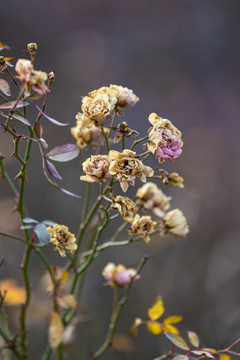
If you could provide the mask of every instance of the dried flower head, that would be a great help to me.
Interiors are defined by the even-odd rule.
[[[169,174],[168,175],[168,182],[166,184],[170,186],[177,186],[181,188],[184,188],[184,184],[183,183],[184,179],[180,176],[179,175],[178,173],[174,172]]]
[[[117,96],[117,106],[119,106],[123,108],[128,108],[134,106],[139,100],[139,98],[134,94],[132,90],[122,86],[118,85],[110,85],[110,91],[114,91],[114,89],[117,93],[116,98]]]
[[[153,112],[149,117],[149,120],[152,126],[149,130],[149,139],[147,145],[149,151],[154,154],[158,155],[159,162],[163,162],[165,158],[171,161],[177,160],[182,152],[181,148],[183,145],[181,138],[181,132],[174,126],[172,124],[169,120],[163,119]]]
[[[113,150],[109,152],[109,156],[112,161],[110,165],[109,170],[110,175],[111,175],[119,180],[121,188],[125,192],[128,190],[129,183],[134,186],[136,177],[140,177],[141,181],[146,182],[146,177],[152,177],[154,172],[152,168],[143,164],[135,155],[136,153],[130,150],[125,149],[122,153]]]
[[[130,198],[122,196],[115,196],[113,199],[112,208],[117,209],[122,216],[124,220],[128,222],[132,222],[134,215],[134,211],[135,213],[138,209],[137,205],[133,202]]]
[[[77,121],[76,126],[71,128],[71,133],[73,137],[77,140],[77,146],[78,146],[82,149],[86,148],[89,145],[93,145],[93,140],[100,136],[101,134],[100,129],[97,127],[93,125],[89,128],[79,115],[83,115],[79,113],[76,117]]]
[[[176,237],[185,237],[189,231],[189,227],[188,227],[186,219],[181,210],[177,209],[175,209],[170,211],[164,216],[163,220],[166,227],[166,231],[170,233]]]
[[[42,96],[43,95],[47,92],[48,92],[48,89],[44,82],[48,79],[47,73],[41,71],[37,71],[33,69],[33,66],[30,60],[23,59],[19,59],[16,64],[15,69],[19,76],[17,77],[20,81],[24,83],[25,91],[28,94],[31,89],[35,92]]]
[[[109,170],[110,162],[110,158],[106,155],[92,155],[90,159],[89,157],[83,164],[83,170],[86,174],[85,176],[81,176],[80,179],[86,181],[91,182],[102,181],[106,181],[106,179],[110,177]]]
[[[52,228],[50,225],[47,229],[47,230],[50,234],[50,241],[54,246],[54,250],[59,252],[62,257],[66,257],[66,253],[65,250],[69,250],[72,254],[77,248],[76,239],[75,235],[71,233],[68,231],[68,227],[63,225],[55,224]]]
[[[117,101],[118,100],[114,97],[107,95],[109,94],[98,93],[95,97],[91,97],[85,96],[82,100],[82,110],[85,116],[91,120],[96,125],[102,124],[106,118],[108,118],[111,114]]]
[[[138,214],[136,214],[129,229],[129,234],[131,235],[135,235],[135,234],[143,238],[146,243],[148,243],[150,240],[150,236],[149,236],[154,230],[154,226],[158,224],[152,220],[150,216],[141,216]]]
[[[107,283],[105,284],[113,286],[115,285],[120,286],[128,285],[132,278],[134,278],[133,282],[134,281],[138,280],[141,276],[137,274],[136,269],[131,268],[127,269],[124,265],[120,264],[116,266],[115,264],[111,262],[107,264],[103,270],[102,274],[105,279]]]
[[[162,190],[157,187],[157,185],[151,182],[148,182],[145,184],[140,188],[138,190],[136,195],[137,199],[137,203],[143,204],[144,208],[150,210],[152,210],[157,216],[161,217],[163,216],[165,211],[167,211],[170,207],[170,202],[171,197],[167,197],[162,191]]]

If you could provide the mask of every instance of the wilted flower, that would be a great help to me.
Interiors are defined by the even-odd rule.
[[[78,114],[77,116],[76,114],[77,123],[76,121],[76,126],[71,128],[71,133],[73,137],[77,140],[77,146],[78,146],[82,149],[86,148],[89,145],[87,144],[91,145],[94,139],[101,135],[100,129],[97,127],[93,125],[89,128],[86,124],[85,121],[82,120],[80,115],[84,115],[82,114]]]
[[[131,333],[132,335],[136,335],[138,326],[139,326],[144,323],[146,324],[147,328],[152,334],[157,335],[161,334],[163,332],[175,334],[179,334],[179,331],[175,326],[171,325],[179,322],[182,321],[183,317],[181,316],[172,316],[168,317],[161,322],[157,321],[155,320],[157,320],[161,317],[165,310],[164,306],[163,301],[160,297],[153,305],[153,306],[148,309],[148,315],[150,319],[150,320],[146,321],[142,320],[139,318],[135,319],[134,323],[131,329]]]
[[[25,88],[25,92],[28,93],[31,89],[35,92],[42,96],[43,95],[47,92],[48,92],[48,89],[44,82],[48,79],[47,73],[41,71],[37,71],[33,69],[33,66],[30,60],[23,59],[19,59],[16,64],[15,69],[18,74],[19,74],[18,79],[22,82],[24,83]]]
[[[50,241],[54,246],[54,250],[59,252],[62,257],[66,257],[66,253],[65,250],[69,250],[72,254],[77,248],[76,239],[75,235],[71,233],[68,231],[68,227],[63,225],[55,224],[52,228],[50,225],[47,229],[47,230],[50,234]]]
[[[158,223],[153,221],[152,222],[151,216],[141,216],[138,214],[136,214],[132,222],[131,226],[128,230],[130,235],[135,235],[135,234],[143,238],[146,243],[147,243],[150,241],[150,237],[149,235],[154,232],[154,226]]]
[[[137,275],[136,269],[131,268],[127,269],[126,267],[121,264],[120,264],[116,266],[113,262],[112,264],[111,262],[107,264],[103,270],[102,274],[106,281],[107,281],[107,285],[113,285],[122,286],[126,285],[130,282],[132,278],[134,278],[134,282],[140,278],[140,275]]]
[[[99,93],[94,98],[86,96],[82,99],[82,110],[85,116],[93,121],[95,125],[98,125],[103,123],[105,119],[109,117],[111,114],[117,101],[118,100],[114,97],[109,96],[106,94]]]
[[[134,214],[133,213],[138,210],[138,207],[137,206],[130,198],[122,196],[115,196],[113,199],[112,208],[117,209],[122,216],[124,220],[128,222],[132,222]]]
[[[141,181],[146,182],[146,176],[151,177],[154,173],[152,168],[143,164],[135,155],[136,153],[130,150],[125,149],[122,153],[113,150],[109,152],[109,156],[112,161],[110,162],[109,172],[113,177],[118,179],[121,187],[124,192],[126,192],[129,186],[128,182],[134,186],[136,177],[140,177]]]
[[[153,112],[149,117],[149,120],[152,125],[149,131],[149,139],[147,145],[149,151],[154,154],[158,155],[159,162],[163,162],[165,158],[171,161],[177,160],[182,152],[181,146],[182,148],[183,144],[181,138],[181,132],[174,126],[172,124],[169,120],[163,119]]]
[[[167,176],[169,183],[168,181],[167,185],[172,186],[177,186],[181,188],[185,187],[184,186],[183,181],[185,180],[180,176],[179,175],[179,174],[175,172],[168,174],[168,176]]]
[[[123,108],[128,108],[134,106],[139,100],[139,98],[134,94],[132,90],[122,86],[118,85],[110,85],[110,91],[114,91],[113,90],[117,91],[117,96],[116,94],[117,100],[117,106],[119,106]]]
[[[166,226],[166,230],[170,233],[176,237],[185,237],[189,231],[189,227],[188,227],[186,219],[181,210],[177,209],[173,209],[175,210],[170,211],[164,216],[163,220]]]
[[[86,174],[85,176],[81,176],[80,179],[86,181],[91,182],[102,181],[106,181],[106,179],[110,177],[109,172],[110,158],[106,155],[92,155],[90,159],[89,157],[83,164],[83,170]]]
[[[138,190],[136,195],[137,199],[137,203],[143,204],[144,208],[150,210],[152,210],[157,216],[161,217],[165,214],[163,213],[170,208],[170,204],[169,199],[170,201],[171,197],[167,197],[162,191],[162,190],[157,187],[157,185],[151,182],[148,182],[145,184],[140,188]]]

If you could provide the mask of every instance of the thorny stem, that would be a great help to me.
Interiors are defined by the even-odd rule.
[[[118,321],[121,312],[129,297],[130,291],[135,277],[139,274],[149,257],[145,256],[146,257],[143,257],[138,267],[136,274],[131,280],[128,285],[122,298],[119,302],[115,293],[115,301],[114,301],[112,314],[108,332],[104,342],[102,346],[93,354],[92,359],[93,360],[99,359],[108,349],[111,345],[112,340]]]
[[[24,86],[19,93],[18,97],[13,106],[10,110],[9,113],[6,123],[5,128],[6,131],[8,128],[11,116],[14,112],[16,108],[24,93]]]
[[[7,66],[5,71],[8,73],[8,74],[12,80],[19,91],[21,90],[21,89],[17,82],[13,76]]]
[[[20,354],[15,347],[15,344],[8,336],[1,327],[0,330],[0,335],[3,339],[7,345],[6,347],[10,349],[15,355],[19,360],[23,360],[25,359],[24,355]]]

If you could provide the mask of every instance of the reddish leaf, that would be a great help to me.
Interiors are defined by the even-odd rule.
[[[41,114],[42,115],[48,120],[52,123],[58,126],[66,126],[70,124],[66,123],[62,123],[48,116],[40,109],[38,105],[34,104],[37,109]]]
[[[209,352],[202,350],[194,350],[190,352],[196,355],[204,356],[209,358],[213,358],[214,360],[214,356]]]
[[[42,126],[39,122],[35,122],[34,125],[34,131],[36,135],[39,139],[41,138],[43,134],[43,130]]]
[[[3,79],[0,79],[0,89],[5,95],[9,96],[11,95],[10,88],[10,87],[7,81]]]
[[[14,114],[11,115],[11,117],[20,121],[26,125],[29,126],[31,126],[30,122],[25,118],[19,115],[14,113]]]
[[[53,148],[47,153],[47,157],[55,161],[64,162],[69,161],[77,157],[79,153],[80,150],[79,147],[74,144],[62,144],[64,145],[60,145],[56,146]]]
[[[50,175],[52,175],[54,177],[59,180],[62,180],[62,178],[58,172],[56,168],[50,161],[46,160],[46,167]]]
[[[164,335],[176,346],[184,350],[189,350],[189,348],[187,344],[184,339],[180,336],[176,334],[170,333],[165,333],[164,331]]]

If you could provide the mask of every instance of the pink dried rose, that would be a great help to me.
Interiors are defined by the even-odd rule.
[[[157,155],[160,163],[167,159],[172,162],[176,160],[181,155],[183,143],[181,139],[181,133],[169,120],[161,118],[157,114],[153,113],[149,115],[149,120],[152,126],[149,130],[149,139],[147,144],[148,150],[152,153]]]

